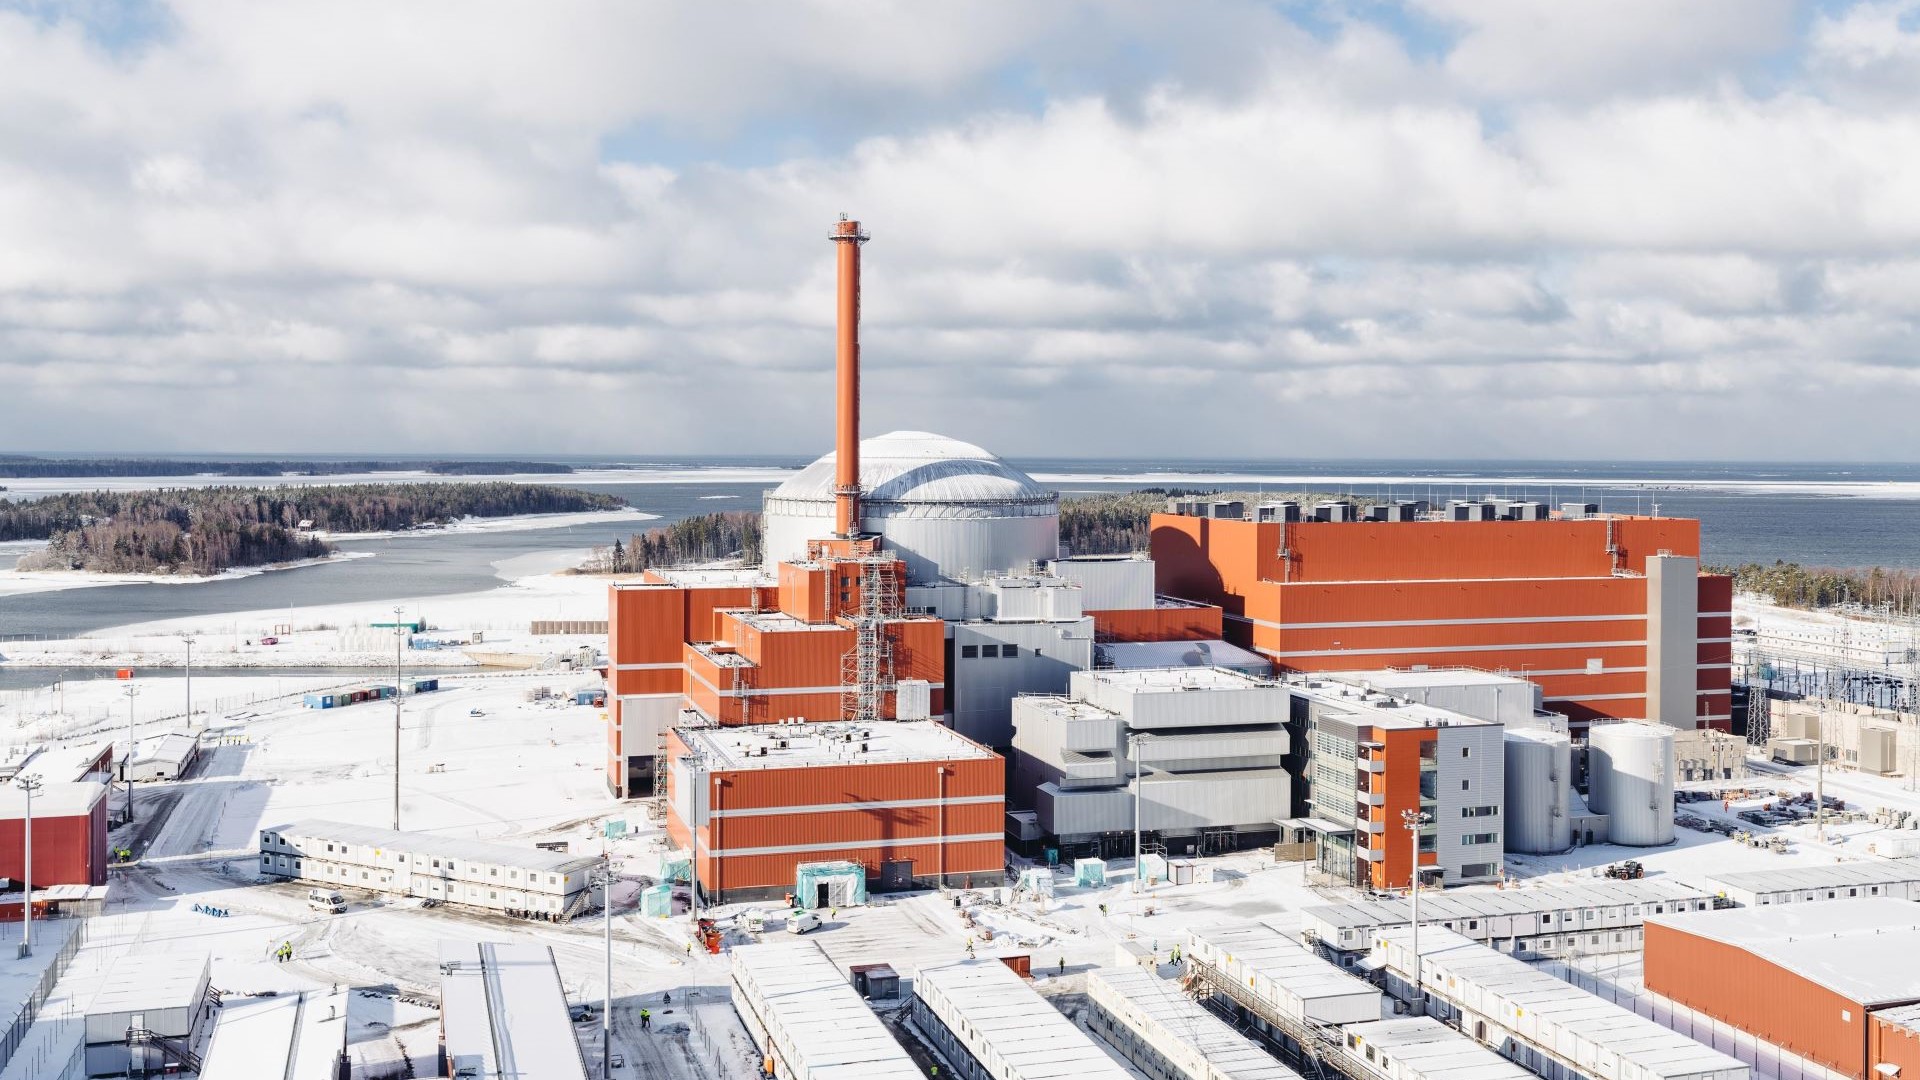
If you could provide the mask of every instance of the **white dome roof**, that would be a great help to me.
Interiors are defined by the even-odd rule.
[[[862,503],[944,504],[1003,503],[1057,503],[1058,495],[979,446],[928,432],[898,431],[863,439],[860,444]],[[828,452],[769,493],[768,500],[832,501],[835,483],[836,455]]]

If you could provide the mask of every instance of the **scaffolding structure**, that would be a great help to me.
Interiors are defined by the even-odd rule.
[[[887,632],[887,621],[899,616],[899,592],[896,579],[896,561],[890,556],[869,556],[858,560],[861,567],[858,610],[850,617],[856,636],[855,647],[843,657],[841,686],[842,692],[841,719],[856,722],[871,722],[883,719],[885,695],[894,685],[892,642]]]

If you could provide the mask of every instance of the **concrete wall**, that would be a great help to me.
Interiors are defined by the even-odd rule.
[[[1698,558],[1690,556],[1652,554],[1646,558],[1647,617],[1646,678],[1646,718],[1680,728],[1695,728],[1699,712],[1697,692],[1699,653],[1699,605]]]

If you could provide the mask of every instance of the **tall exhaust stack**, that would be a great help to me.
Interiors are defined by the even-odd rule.
[[[860,223],[841,216],[829,238],[837,244],[837,371],[836,506],[836,535],[847,538],[860,534],[859,406],[860,402],[859,341],[860,298],[860,248],[869,238],[860,229]]]

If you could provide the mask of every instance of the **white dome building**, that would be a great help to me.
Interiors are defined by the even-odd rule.
[[[863,439],[859,445],[862,531],[882,534],[885,548],[907,562],[909,581],[963,580],[996,571],[1014,571],[1058,556],[1059,514],[1057,493],[1040,487],[1032,478],[978,446],[927,432],[898,431]],[[766,495],[764,506],[764,564],[770,570],[783,560],[805,559],[808,542],[833,535],[836,454],[826,454]]]

